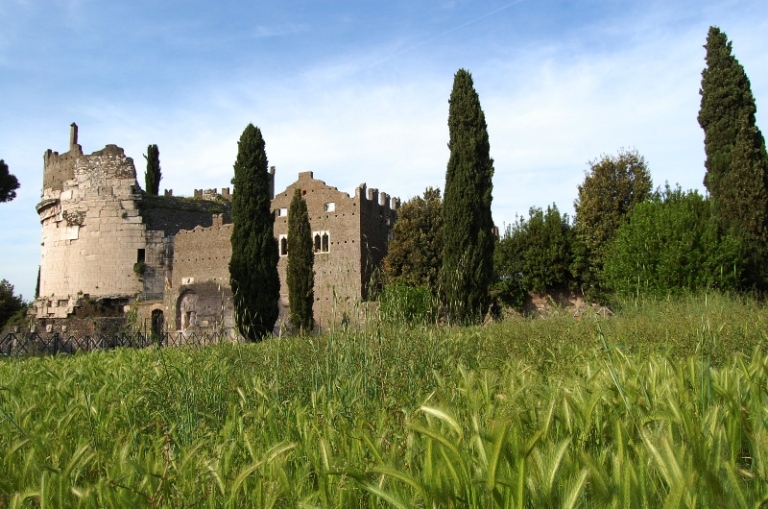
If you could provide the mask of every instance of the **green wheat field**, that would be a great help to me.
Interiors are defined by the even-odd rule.
[[[95,352],[67,356],[0,360],[0,507],[506,507],[650,507],[768,507],[768,353],[764,345],[768,328],[764,306],[748,299],[711,295],[644,302],[624,302],[612,318],[573,317],[567,312],[537,319],[512,318],[482,327],[409,327],[381,323],[336,330],[310,338],[272,339],[259,344]]]

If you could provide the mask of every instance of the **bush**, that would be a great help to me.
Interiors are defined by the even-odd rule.
[[[711,211],[711,202],[694,191],[683,192],[679,187],[672,189],[667,186],[663,192],[655,194],[651,200],[636,205],[627,222],[622,225],[607,250],[603,276],[604,284],[621,295],[652,295],[661,296],[709,289],[732,290],[738,288],[743,271],[743,258],[740,240],[732,236],[718,234],[716,222]]]
[[[439,299],[425,286],[409,286],[403,283],[395,283],[385,287],[379,297],[379,317],[383,322],[392,323],[402,323],[411,325],[435,323],[439,315],[440,307]]]

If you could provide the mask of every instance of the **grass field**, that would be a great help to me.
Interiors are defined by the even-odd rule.
[[[126,350],[53,357],[9,359],[0,362],[0,507],[757,507],[768,502],[768,352],[762,347],[768,331],[764,308],[754,302],[711,295],[662,301],[624,303],[614,318],[556,316],[533,320],[513,319],[479,328],[410,328],[379,324],[363,329],[338,330],[310,339],[276,339],[253,345],[222,345],[201,349]]]

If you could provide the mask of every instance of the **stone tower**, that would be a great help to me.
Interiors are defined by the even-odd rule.
[[[42,232],[39,299],[35,304],[37,318],[65,318],[84,295],[92,299],[121,300],[137,294],[144,288],[140,271],[146,258],[147,233],[137,206],[140,196],[133,160],[125,155],[124,150],[114,145],[108,145],[101,150],[85,156],[78,142],[77,124],[71,124],[69,151],[62,154],[49,150],[44,154],[44,170],[42,198],[36,209],[40,217]]]

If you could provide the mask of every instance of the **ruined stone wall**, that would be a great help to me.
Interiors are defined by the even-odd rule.
[[[168,331],[205,332],[216,332],[231,333],[234,328],[232,295],[229,283],[229,262],[231,258],[231,238],[232,224],[224,224],[224,215],[214,215],[210,228],[198,227],[189,231],[180,231],[174,237],[173,260],[173,275],[169,285],[166,289],[165,304],[165,318]]]
[[[151,197],[143,194],[137,181],[133,160],[126,156],[122,148],[112,145],[86,156],[77,142],[77,126],[72,124],[70,134],[70,151],[61,155],[48,149],[44,156],[44,187],[41,201],[37,207],[42,227],[40,297],[35,304],[37,318],[67,318],[84,299],[128,302],[154,300],[161,302],[172,277],[173,235],[184,227],[190,229],[200,224],[211,225],[212,211],[229,214],[230,203],[177,198]]]
[[[138,187],[133,161],[118,147],[112,145],[90,155],[81,155],[75,161],[73,179],[65,181],[57,199],[53,197],[56,190],[44,189],[44,199],[38,207],[42,225],[42,235],[39,318],[46,317],[62,318],[71,313],[79,297],[87,294],[92,298],[112,298],[140,293],[143,289],[142,279],[134,270],[142,249],[146,260],[146,229],[137,209]]]

